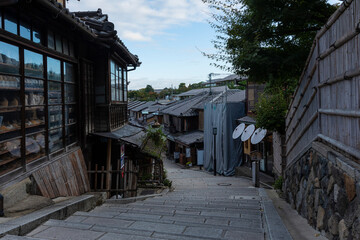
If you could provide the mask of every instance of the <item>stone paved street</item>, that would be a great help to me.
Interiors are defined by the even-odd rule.
[[[89,212],[77,212],[66,220],[50,220],[45,223],[27,235],[28,238],[45,239],[129,239],[133,240],[168,239],[194,240],[201,239],[234,239],[238,240],[245,239],[292,239],[284,227],[272,204],[268,199],[264,190],[251,187],[251,181],[241,178],[216,176],[199,170],[183,169],[167,160],[165,164],[169,177],[173,182],[175,190],[161,197],[149,198],[145,200],[127,204],[120,204],[112,202],[108,202]],[[7,236],[3,239],[18,239],[19,237]]]

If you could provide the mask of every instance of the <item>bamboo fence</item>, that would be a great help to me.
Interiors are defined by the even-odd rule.
[[[296,161],[310,145],[314,141],[319,140],[343,152],[356,161],[360,160],[360,44],[360,0],[345,0],[337,10],[330,18],[327,23],[317,34],[312,48],[292,101],[290,105],[286,119],[286,147],[287,167]]]

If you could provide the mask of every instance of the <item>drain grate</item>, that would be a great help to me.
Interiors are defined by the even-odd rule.
[[[227,183],[219,183],[216,185],[221,186],[230,186],[233,184]]]

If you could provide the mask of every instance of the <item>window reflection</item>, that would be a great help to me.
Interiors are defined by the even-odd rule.
[[[13,45],[5,43],[0,41],[0,72],[5,73],[15,74],[19,74],[19,48]]]
[[[62,48],[62,44],[61,37],[60,35],[56,35],[55,37],[56,51],[63,53],[61,52],[63,52]]]
[[[72,124],[76,123],[76,105],[66,105],[65,112],[65,123],[68,124]]]
[[[48,31],[48,48],[53,49],[55,49],[55,44],[54,35],[52,31]]]
[[[20,36],[29,40],[31,40],[31,28],[30,24],[26,23],[28,22],[21,21],[20,24]]]
[[[64,66],[64,80],[67,82],[75,82],[75,72],[74,65],[70,63],[66,63],[65,61]]]
[[[4,22],[4,29],[7,31],[17,35],[18,34],[17,29],[17,20],[15,16],[11,14],[5,13]]]
[[[50,152],[53,152],[58,150],[62,148],[63,148],[63,143],[62,138],[63,140],[62,132],[62,128],[58,128],[60,129],[57,129],[49,131],[49,148]]]
[[[33,28],[32,39],[34,43],[39,43],[40,45],[41,41],[41,35],[40,31],[36,28]]]
[[[62,126],[62,107],[60,106],[51,106],[48,111],[49,113],[49,127],[50,129],[57,128]]]
[[[59,82],[55,82],[49,81],[48,84],[48,103],[51,104],[55,104],[62,103],[61,87],[61,83]]]
[[[26,134],[42,131],[44,130],[45,126],[45,114],[44,107],[39,107],[26,107],[25,116],[26,117],[25,120]]]
[[[61,79],[61,68],[60,61],[49,57],[47,59],[47,69],[48,79],[52,80],[56,80],[60,81]]]
[[[40,54],[35,53],[27,50],[24,50],[24,55],[25,75],[29,77],[36,77],[43,78],[43,56]]]
[[[76,102],[76,96],[75,89],[75,85],[71,84],[65,84],[65,103],[72,103]]]
[[[33,161],[44,156],[45,156],[45,138],[44,133],[39,133],[29,136],[28,135],[25,139],[26,153],[26,162],[28,163]]]

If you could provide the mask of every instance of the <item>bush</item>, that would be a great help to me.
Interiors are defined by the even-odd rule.
[[[168,180],[170,179],[165,179],[163,182],[164,186],[166,186],[170,188],[171,188],[172,184],[172,181]]]
[[[276,189],[277,189],[281,190],[282,188],[283,181],[283,177],[281,176],[280,176],[275,180],[274,187]]]

